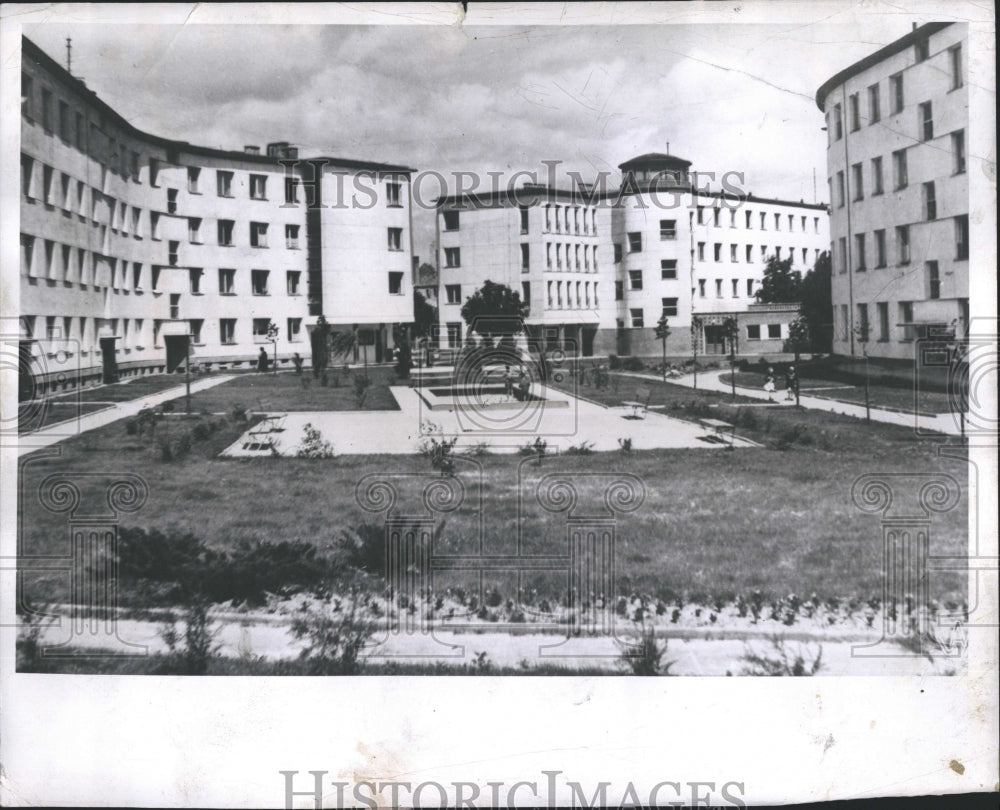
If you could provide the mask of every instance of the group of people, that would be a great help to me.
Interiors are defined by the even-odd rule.
[[[789,366],[785,374],[785,382],[786,394],[785,401],[791,401],[795,399],[798,393],[798,380],[795,368],[794,366]],[[768,367],[765,383],[763,387],[765,392],[769,394],[769,401],[773,401],[772,395],[775,391],[775,375],[773,367]]]
[[[258,373],[267,373],[270,365],[270,360],[264,347],[261,347],[257,358],[257,364],[256,368]],[[292,358],[296,375],[302,375],[304,361],[297,351]]]
[[[530,379],[523,366],[518,368],[515,372],[510,365],[505,365],[503,376],[505,395],[520,401],[526,401],[528,398],[531,384]]]

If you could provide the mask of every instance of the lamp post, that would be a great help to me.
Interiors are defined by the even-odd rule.
[[[269,322],[267,333],[267,338],[272,344],[273,349],[272,353],[273,359],[273,373],[276,374],[277,370],[277,363],[276,346],[279,330],[277,326],[273,322]]]
[[[730,355],[731,375],[730,373],[732,395],[734,402],[736,397],[735,374],[738,331],[738,323],[735,317],[728,317],[723,324],[723,334],[728,339],[730,348]]]
[[[191,334],[185,335],[185,381],[186,393],[185,397],[186,401],[185,406],[187,415],[191,415],[191,401],[190,378],[190,360]]]

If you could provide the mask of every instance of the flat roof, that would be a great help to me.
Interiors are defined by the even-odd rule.
[[[103,100],[80,79],[71,74],[37,45],[26,37],[22,35],[22,57],[31,59],[47,70],[90,104],[101,114],[111,119],[119,129],[134,137],[162,147],[174,149],[190,154],[244,161],[250,163],[276,165],[281,158],[264,154],[254,154],[239,150],[227,150],[197,145],[182,141],[169,139],[140,130],[127,121],[123,116]],[[324,160],[331,164],[348,168],[368,169],[411,174],[415,169],[400,165],[322,155],[297,158],[305,162]]]
[[[914,43],[935,33],[954,23],[950,22],[943,23],[935,22],[925,24],[916,28],[904,36],[839,72],[822,84],[816,93],[816,102],[819,109],[824,112],[824,104],[826,97],[830,91],[852,77],[875,65],[891,56],[904,50]]]

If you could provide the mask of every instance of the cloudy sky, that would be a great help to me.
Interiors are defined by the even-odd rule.
[[[690,160],[698,171],[743,171],[747,189],[758,195],[814,201],[814,169],[819,202],[826,201],[824,121],[814,102],[816,88],[832,74],[911,29],[906,18],[875,25],[863,32],[832,17],[818,24],[619,26],[459,27],[455,26],[99,25],[55,23],[26,25],[23,33],[64,64],[66,36],[73,38],[73,72],[141,130],[227,150],[285,139],[305,152],[393,162],[435,172],[544,170],[542,160],[558,160],[587,179],[608,170],[617,181],[617,165],[638,154],[665,150]],[[434,218],[426,213],[417,216],[415,252],[427,256]]]

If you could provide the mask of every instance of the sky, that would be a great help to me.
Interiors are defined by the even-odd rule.
[[[455,171],[485,172],[546,171],[542,161],[559,160],[560,186],[565,171],[578,171],[585,181],[606,170],[617,183],[619,164],[641,153],[666,151],[689,160],[698,172],[743,172],[746,190],[758,196],[826,202],[826,138],[823,118],[814,101],[817,88],[833,74],[909,31],[908,21],[865,30],[847,24],[546,26],[108,25],[53,23],[26,25],[23,33],[65,65],[65,37],[73,37],[72,72],[140,130],[201,145],[238,150],[245,145],[289,140],[302,152],[402,164],[447,175]],[[434,214],[415,210],[415,253],[429,256]]]

